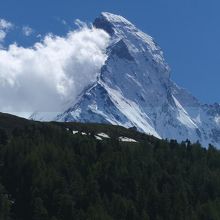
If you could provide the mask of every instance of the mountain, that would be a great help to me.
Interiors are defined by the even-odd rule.
[[[52,120],[68,122],[78,121],[79,122],[88,122],[107,123],[129,127],[135,127],[140,131],[161,138],[176,139],[180,141],[188,139],[194,142],[199,141],[204,147],[210,143],[220,148],[220,104],[209,105],[201,103],[192,95],[184,89],[175,84],[170,78],[170,69],[164,58],[162,51],[152,38],[138,29],[131,23],[123,17],[105,12],[95,19],[94,23],[94,27],[105,30],[111,36],[111,41],[107,49],[107,58],[105,63],[100,70],[100,74],[97,78],[96,82],[86,88],[77,99],[72,101],[65,111],[52,118]],[[30,118],[38,120],[47,120],[49,119],[40,113],[36,113]]]

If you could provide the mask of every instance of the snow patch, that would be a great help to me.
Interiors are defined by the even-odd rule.
[[[95,134],[95,138],[98,140],[104,140],[102,138],[96,135]]]
[[[97,134],[99,137],[106,138],[110,138],[109,135],[108,135],[105,133],[99,133]]]
[[[119,137],[119,141],[126,142],[133,142],[137,143],[137,141],[131,138],[125,137]]]

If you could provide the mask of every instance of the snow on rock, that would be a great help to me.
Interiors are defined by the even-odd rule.
[[[110,138],[109,135],[108,135],[105,133],[99,133],[97,134],[99,137],[106,138]]]
[[[137,142],[137,141],[131,138],[125,137],[119,137],[119,141],[126,142]]]
[[[98,140],[104,140],[102,138],[96,135],[95,134],[95,138]]]

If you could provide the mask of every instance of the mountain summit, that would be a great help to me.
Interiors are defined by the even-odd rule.
[[[111,37],[111,41],[106,52],[107,58],[100,71],[97,81],[84,90],[77,100],[73,100],[72,104],[65,111],[53,118],[53,120],[71,122],[73,121],[107,123],[119,125],[126,127],[135,127],[139,130],[146,133],[151,134],[159,138],[163,138],[176,139],[180,141],[188,139],[193,142],[200,141],[205,147],[210,143],[220,148],[220,104],[208,105],[202,104],[193,96],[184,89],[176,85],[170,78],[170,69],[165,60],[161,49],[150,36],[137,29],[134,25],[124,18],[120,16],[105,12],[95,19],[94,23],[94,27],[105,30]],[[41,120],[41,114],[36,113],[31,118]]]

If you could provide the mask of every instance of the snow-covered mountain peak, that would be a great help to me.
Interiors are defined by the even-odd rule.
[[[94,27],[102,29],[108,32],[111,36],[111,42],[108,51],[111,58],[113,55],[117,55],[118,58],[123,59],[132,60],[140,67],[145,70],[142,75],[143,82],[151,73],[156,74],[161,78],[165,77],[166,78],[170,78],[170,69],[165,60],[161,49],[154,41],[152,37],[144,33],[138,29],[130,22],[121,16],[105,12],[95,19],[94,23]],[[155,70],[150,70],[150,68]]]
[[[116,33],[118,28],[120,29],[123,28],[132,31],[137,31],[136,27],[130,22],[123,17],[119,15],[112,14],[107,12],[102,12],[100,16],[95,19],[94,23],[93,23],[96,28],[100,28],[103,29],[111,35],[115,34]]]
[[[101,68],[96,81],[83,90],[80,96],[73,100],[71,105],[63,112],[57,115],[53,120],[64,121],[74,121],[89,122],[108,123],[120,125],[126,127],[134,127],[143,132],[151,134],[159,138],[163,138],[176,139],[180,141],[188,139],[195,143],[198,140],[206,147],[210,142],[220,148],[220,104],[208,105],[203,105],[197,99],[184,89],[175,84],[170,78],[170,70],[164,58],[163,53],[159,46],[154,42],[153,38],[143,32],[137,28],[130,22],[121,16],[105,12],[94,20],[94,27],[104,30],[109,33],[111,39],[106,52],[107,59]],[[37,114],[32,118],[39,119],[40,114]]]
[[[117,15],[112,13],[106,12],[102,12],[100,16],[101,17],[107,21],[111,23],[116,25],[117,24],[131,26],[135,27],[134,26],[130,21],[129,21],[125,18],[119,15]]]
[[[146,50],[146,46],[148,47],[147,49],[156,52],[161,55],[161,58],[163,55],[161,49],[156,44],[151,36],[142,32],[134,25],[122,16],[109,13],[105,12],[103,12],[98,18],[97,17],[93,23],[93,25],[97,28],[102,29],[104,30],[112,36],[112,40],[116,40],[120,38],[125,39],[123,40],[128,41],[136,46],[138,50]],[[137,40],[138,42],[139,47],[137,47]]]

